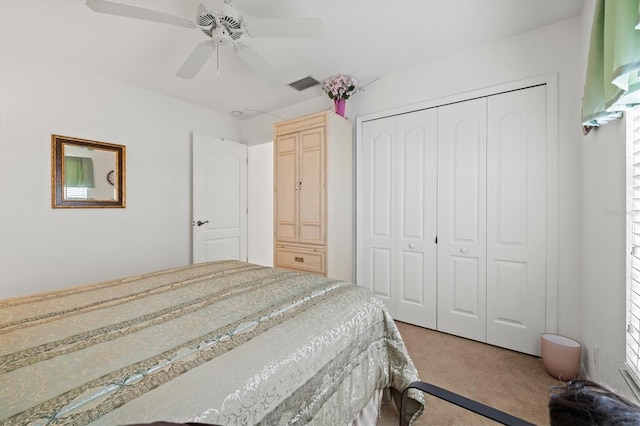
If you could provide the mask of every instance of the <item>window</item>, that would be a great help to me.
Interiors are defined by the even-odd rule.
[[[627,209],[628,213],[627,218],[627,321],[625,365],[621,372],[638,398],[640,398],[640,269],[640,105],[626,111],[627,129]]]
[[[65,186],[64,189],[65,193],[64,195],[65,199],[87,199],[88,197],[88,189],[85,187],[69,187]]]

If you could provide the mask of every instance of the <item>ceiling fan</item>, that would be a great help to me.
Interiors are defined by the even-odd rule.
[[[277,75],[266,61],[252,49],[240,40],[245,37],[321,37],[324,31],[321,21],[317,18],[292,18],[246,21],[236,8],[231,5],[231,0],[220,2],[220,10],[210,10],[201,3],[198,8],[195,21],[185,18],[149,9],[103,0],[86,0],[86,5],[95,12],[121,16],[179,26],[191,29],[199,29],[209,38],[198,44],[175,75],[181,78],[190,79],[195,77],[215,50],[217,55],[220,47],[231,46],[237,56],[256,72],[273,81],[277,81]]]

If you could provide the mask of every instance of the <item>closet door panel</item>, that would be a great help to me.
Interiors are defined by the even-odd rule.
[[[298,238],[298,228],[297,224],[298,210],[298,192],[297,188],[298,174],[298,162],[297,160],[298,154],[297,150],[298,144],[297,134],[295,134],[278,137],[275,144],[276,170],[275,193],[276,219],[275,228],[276,240],[281,241],[297,242]]]
[[[488,105],[487,259],[487,342],[500,346],[536,355],[540,355],[539,336],[545,332],[546,240],[546,87],[540,86],[489,97]]]
[[[396,244],[398,255],[396,295],[397,301],[396,319],[413,324],[431,328],[436,328],[436,247],[435,242],[437,206],[437,109],[429,109],[402,115],[397,118],[397,237]]]
[[[478,285],[480,272],[482,268],[481,261],[483,260],[473,257],[469,257],[452,255],[449,260],[449,270],[445,272],[451,285],[448,289],[448,296],[450,300],[449,310],[456,314],[473,320],[484,321],[484,319],[480,316],[483,311],[481,304],[480,293],[483,289]]]
[[[486,160],[486,99],[477,99],[438,108],[438,285],[438,330],[481,341],[486,340]]]
[[[300,133],[300,166],[298,190],[300,200],[299,225],[299,242],[309,244],[324,244],[325,236],[324,228],[325,184],[324,180],[325,166],[324,162],[325,156],[324,127]]]
[[[370,121],[363,124],[362,147],[363,168],[362,179],[367,183],[362,186],[362,239],[364,247],[362,255],[362,278],[360,284],[372,290],[386,305],[393,317],[396,313],[394,289],[396,272],[395,234],[396,212],[395,206],[396,200],[395,188],[396,184],[396,158],[395,149],[396,121],[395,116],[383,119]]]
[[[375,248],[371,248],[369,256],[370,260],[368,277],[370,281],[372,290],[378,297],[384,301],[393,317],[395,310],[395,299],[393,295],[393,276],[395,269],[393,260],[395,257],[392,249],[380,247]]]

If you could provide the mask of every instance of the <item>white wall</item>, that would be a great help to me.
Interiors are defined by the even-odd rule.
[[[625,167],[625,120],[616,120],[592,131],[580,141],[582,152],[582,169],[580,174],[582,198],[582,243],[580,252],[582,260],[582,278],[581,287],[582,299],[583,360],[590,378],[632,395],[619,372],[625,357],[626,300],[625,255],[626,188]],[[595,0],[589,0],[583,10],[582,29],[584,43],[582,47],[583,65],[586,70],[586,57],[595,4]],[[584,72],[581,72],[579,82],[584,84]]]
[[[274,142],[268,142],[249,146],[248,151],[249,167],[248,186],[248,206],[249,210],[248,237],[248,261],[254,263],[266,266],[273,266],[273,234],[274,219],[273,215],[274,207],[273,201],[274,173]]]
[[[583,167],[581,172],[583,205],[582,217],[583,227],[583,240],[581,248],[582,266],[582,296],[583,312],[582,316],[584,361],[590,378],[624,391],[627,386],[618,370],[624,362],[625,334],[626,317],[625,242],[626,201],[625,196],[625,120],[617,120],[593,131],[583,139]]]
[[[22,295],[71,285],[82,284],[188,264],[191,260],[191,131],[239,140],[239,126],[237,120],[104,77],[67,68],[62,64],[37,61],[37,56],[11,56],[4,50],[0,59],[0,216],[0,298]],[[126,209],[51,209],[51,133],[126,145]]]

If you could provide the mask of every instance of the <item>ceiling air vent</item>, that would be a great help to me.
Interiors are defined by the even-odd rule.
[[[307,77],[306,77],[291,83],[289,83],[289,86],[299,91],[305,90],[306,89],[317,85],[321,83],[320,82],[313,78],[309,76]]]

